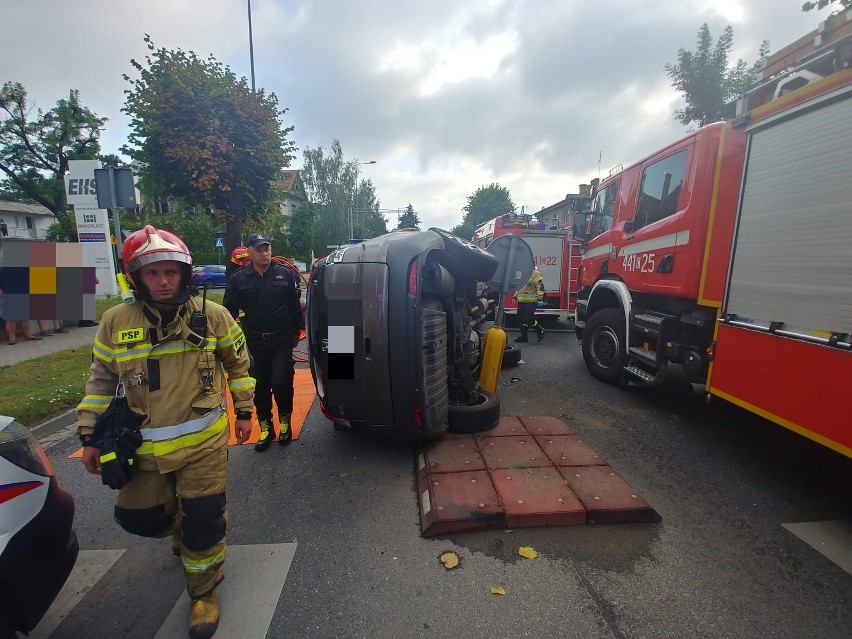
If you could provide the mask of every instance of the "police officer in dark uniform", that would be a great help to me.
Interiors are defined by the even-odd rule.
[[[297,278],[289,268],[272,260],[271,240],[260,232],[249,236],[246,245],[250,262],[231,276],[227,283],[223,303],[235,319],[241,311],[245,314],[240,320],[253,361],[252,375],[256,379],[254,400],[261,432],[261,436],[255,447],[256,451],[265,451],[275,436],[272,420],[272,400],[273,394],[277,406],[280,428],[279,443],[286,444],[292,440],[290,421],[293,405],[294,366],[292,352],[304,327],[304,321],[299,302],[300,292]]]

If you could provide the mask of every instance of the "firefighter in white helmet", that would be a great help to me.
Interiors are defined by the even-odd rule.
[[[147,537],[172,537],[172,548],[182,561],[191,603],[189,634],[194,639],[213,636],[218,625],[219,609],[214,590],[222,580],[225,555],[227,511],[226,500],[227,446],[229,435],[224,369],[236,412],[235,433],[239,443],[246,441],[251,433],[254,381],[248,374],[249,364],[244,335],[227,310],[210,300],[202,303],[192,282],[192,258],[184,242],[172,233],[149,226],[128,236],[121,250],[122,265],[138,301],[116,306],[104,312],[96,337],[86,395],[77,407],[77,430],[83,444],[83,463],[90,472],[101,474],[103,482],[118,490],[114,508],[115,520],[128,532]],[[129,451],[130,462],[115,454],[113,445],[93,427],[109,421],[100,417],[118,391],[126,393],[127,406],[138,421],[141,445]]]

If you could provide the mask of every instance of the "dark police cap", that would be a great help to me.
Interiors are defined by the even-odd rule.
[[[247,246],[255,248],[264,244],[268,244],[271,245],[271,241],[270,238],[261,233],[256,233],[249,236],[249,237],[246,243]]]

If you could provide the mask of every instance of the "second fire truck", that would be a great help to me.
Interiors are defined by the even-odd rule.
[[[511,234],[521,236],[532,250],[535,265],[542,274],[545,293],[544,298],[545,306],[536,310],[536,314],[555,317],[562,316],[573,321],[575,316],[578,287],[577,274],[581,259],[580,251],[581,243],[572,236],[570,225],[560,227],[539,221],[531,215],[517,214],[508,214],[493,219],[478,227],[472,239],[473,243],[484,249],[497,238]],[[505,302],[505,314],[517,314],[517,304],[509,295]]]

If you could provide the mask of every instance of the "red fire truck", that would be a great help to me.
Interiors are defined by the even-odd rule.
[[[851,36],[815,53],[793,73],[767,81],[740,100],[736,119],[706,126],[594,185],[592,214],[575,216],[576,235],[585,240],[576,326],[586,364],[593,376],[611,383],[654,384],[671,365],[679,365],[692,382],[703,383],[708,394],[721,397],[852,458],[852,423],[847,402],[852,371],[852,85]]]
[[[531,215],[519,214],[508,214],[493,219],[479,226],[475,232],[471,242],[485,249],[494,239],[511,234],[521,236],[531,247],[534,257],[534,262],[543,277],[545,307],[536,310],[536,315],[564,316],[573,320],[575,316],[578,282],[577,276],[581,259],[580,252],[581,242],[573,237],[570,224],[562,227],[550,226],[545,222],[540,222]],[[511,297],[507,297],[504,311],[508,314],[517,314],[517,304]]]

